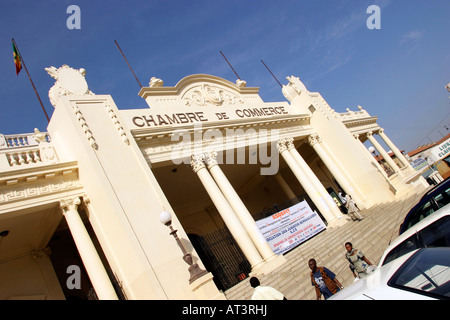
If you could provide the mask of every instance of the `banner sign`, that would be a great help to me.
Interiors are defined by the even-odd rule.
[[[256,221],[257,226],[272,249],[278,255],[286,252],[315,235],[326,228],[324,223],[316,212],[311,209],[306,201],[303,201],[297,204],[263,219]]]
[[[431,153],[432,153],[436,160],[434,161],[437,161],[446,157],[450,155],[450,139],[447,139],[447,140],[436,146],[431,149]]]
[[[410,163],[415,170],[420,170],[427,167],[428,165],[427,161],[425,159],[421,158],[417,158],[417,159],[411,162]]]

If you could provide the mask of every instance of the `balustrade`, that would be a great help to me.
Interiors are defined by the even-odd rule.
[[[5,169],[19,167],[27,165],[43,163],[45,158],[41,154],[40,141],[44,143],[50,142],[50,136],[46,133],[38,133],[42,136],[35,140],[35,133],[25,133],[27,134],[5,135],[0,134],[0,159],[0,168]]]
[[[5,149],[24,147],[38,146],[39,144],[35,139],[34,137],[34,133],[26,133],[26,134],[4,135],[0,134],[0,150]],[[45,140],[46,142],[50,142],[50,137],[47,133],[43,133],[45,136]]]
[[[30,150],[18,152],[14,152],[6,153],[6,155],[8,162],[11,167],[26,164],[37,163],[42,162],[40,155],[40,151],[37,149],[33,150]]]

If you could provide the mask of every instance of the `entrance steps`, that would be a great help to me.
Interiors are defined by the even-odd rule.
[[[364,220],[353,222],[347,214],[342,219],[348,220],[344,225],[328,228],[289,252],[285,255],[286,263],[269,274],[258,276],[262,286],[271,286],[283,293],[288,300],[316,300],[315,290],[310,281],[310,270],[307,264],[310,258],[316,259],[318,266],[325,266],[336,274],[337,278],[345,288],[355,280],[348,266],[348,262],[345,258],[346,251],[344,246],[345,242],[351,242],[356,249],[360,249],[373,264],[377,265],[384,251],[391,241],[397,237],[400,224],[411,207],[418,201],[426,190],[421,190],[418,194],[413,191],[406,194],[401,198],[393,202],[380,204],[361,211]],[[250,285],[248,278],[224,292],[227,300],[249,300],[254,290]]]

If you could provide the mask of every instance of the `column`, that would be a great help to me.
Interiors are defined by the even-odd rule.
[[[355,134],[354,137],[357,141],[357,143],[368,159],[370,161],[375,165],[378,170],[389,183],[388,177],[386,172],[381,166],[378,162],[370,152],[359,139],[359,134]]]
[[[369,140],[375,148],[380,154],[388,164],[395,173],[400,173],[400,169],[395,163],[392,159],[378,142],[373,136],[373,132],[371,131],[370,130],[367,134],[367,136]]]
[[[309,166],[296,149],[293,143],[293,138],[287,139],[287,146],[288,150],[297,162],[303,171],[319,193],[326,203],[333,215],[337,218],[342,217],[342,213],[323,185]]]
[[[276,254],[272,250],[257,226],[252,216],[233,187],[228,180],[219,166],[217,160],[217,152],[213,151],[206,154],[206,164],[212,176],[230,205],[234,211],[264,260],[268,260],[276,257]]]
[[[204,163],[205,155],[203,154],[191,156],[191,165],[194,171],[198,176],[200,180],[228,228],[252,267],[253,269],[263,263],[263,260],[248,234],[219,188],[214,180],[206,168]]]
[[[349,194],[357,204],[360,204],[364,201],[360,197],[347,178],[341,171],[322,146],[321,142],[322,142],[321,138],[316,134],[311,134],[308,138],[308,142],[313,148],[319,156],[341,187],[344,189],[345,193]]]
[[[277,172],[275,175],[275,179],[276,179],[280,186],[283,190],[288,198],[291,199],[296,198],[296,196],[295,194],[282,176],[280,172]]]
[[[119,300],[109,278],[101,260],[78,212],[77,209],[81,201],[79,197],[75,198],[69,198],[60,201],[60,205],[79,253],[81,257],[86,270],[97,295],[100,300]]]
[[[413,170],[414,170],[411,165],[405,157],[392,141],[390,140],[384,132],[384,130],[385,129],[381,128],[378,133],[383,140],[394,153],[396,156],[406,168]]]
[[[288,150],[285,140],[280,140],[277,145],[279,152],[286,162],[296,177],[299,182],[313,202],[322,215],[327,220],[328,224],[336,218],[331,212],[330,209],[326,203],[307,176],[300,167],[297,162]]]

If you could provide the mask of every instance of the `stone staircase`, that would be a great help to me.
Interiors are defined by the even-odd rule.
[[[348,241],[352,243],[354,248],[360,249],[373,264],[377,265],[384,251],[391,241],[397,237],[400,224],[408,211],[420,198],[426,190],[422,189],[418,194],[413,192],[406,194],[400,199],[394,202],[381,204],[360,212],[364,219],[359,222],[354,222],[345,214],[342,219],[347,219],[344,225],[331,227],[305,242],[285,255],[287,262],[281,267],[266,275],[257,275],[262,286],[271,286],[283,293],[288,300],[314,300],[316,297],[314,288],[311,284],[310,277],[310,270],[307,264],[310,258],[316,259],[318,266],[325,266],[336,274],[337,278],[345,288],[355,280],[348,266],[348,262],[344,256],[346,252],[344,245]],[[249,284],[249,277],[223,293],[228,300],[249,300],[253,292],[253,288]]]

